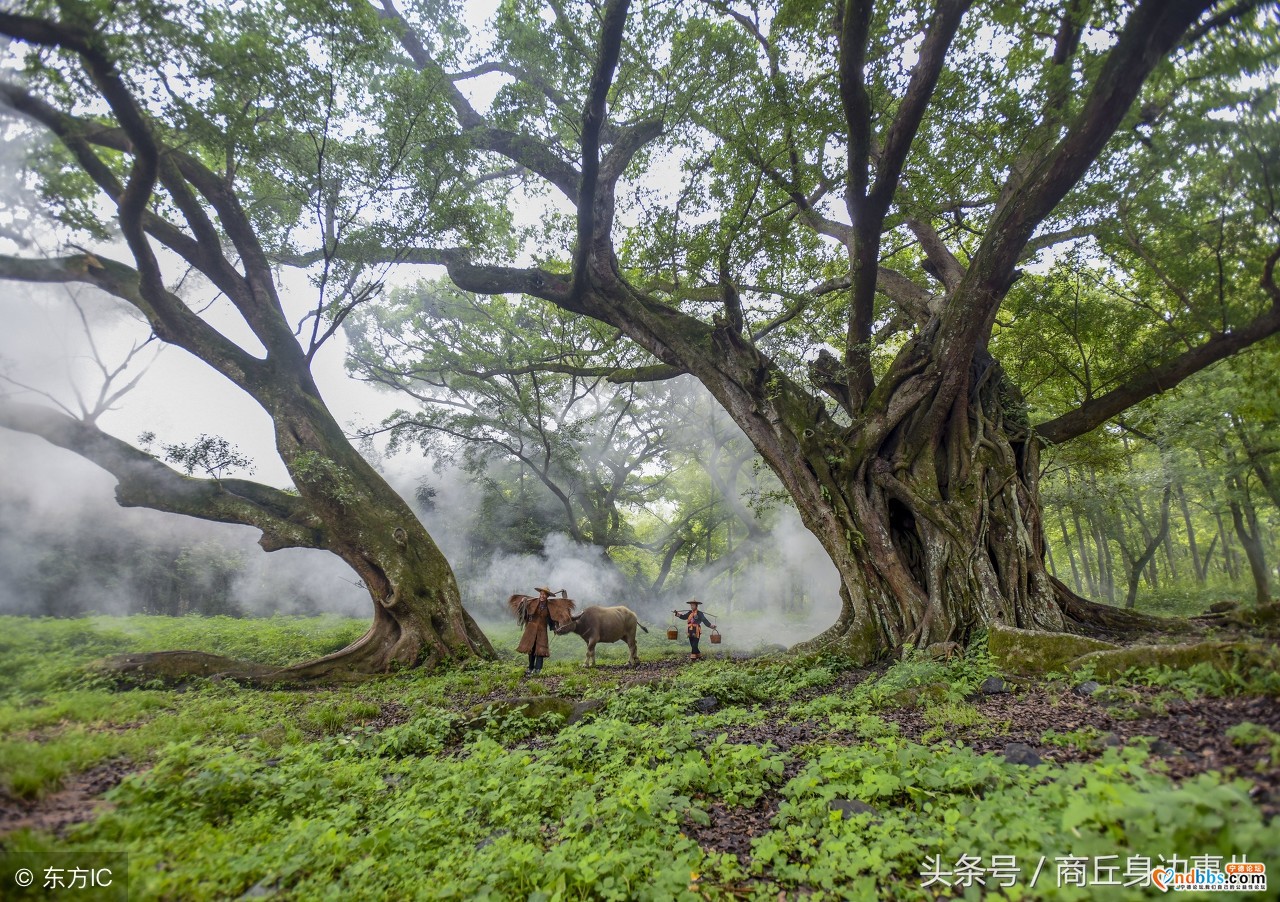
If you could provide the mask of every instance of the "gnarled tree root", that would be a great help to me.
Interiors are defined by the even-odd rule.
[[[312,668],[318,661],[292,667],[277,667],[189,650],[178,650],[117,655],[105,658],[91,665],[90,671],[123,688],[135,687],[157,682],[167,686],[184,685],[203,679],[215,682],[230,680],[252,686],[266,687],[324,682],[341,682],[358,681],[372,677],[375,673],[348,666],[333,664]]]
[[[450,659],[476,657],[475,648],[454,649],[409,621],[401,622],[380,611],[369,630],[345,648],[320,658],[284,667],[272,666],[189,650],[134,653],[108,657],[92,665],[93,672],[123,686],[135,686],[157,681],[170,685],[189,683],[197,679],[232,680],[252,686],[306,685],[314,683],[357,682],[400,668],[419,666],[429,669]],[[481,650],[489,648],[486,640]]]
[[[263,680],[280,669],[196,651],[179,650],[158,652],[115,655],[95,663],[91,668],[95,673],[125,684],[138,684],[156,680],[168,683],[181,683],[197,677],[214,678],[224,675],[246,680]]]
[[[1066,626],[1071,632],[1114,640],[1130,639],[1144,635],[1166,633],[1188,633],[1196,631],[1196,626],[1184,618],[1153,616],[1126,609],[1089,601],[1076,594],[1057,578],[1050,576],[1055,598],[1061,608]]]

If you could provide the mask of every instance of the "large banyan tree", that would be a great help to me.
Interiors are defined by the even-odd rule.
[[[1077,598],[1047,573],[1037,488],[1043,448],[1080,436],[1219,360],[1280,332],[1276,63],[1280,30],[1272,5],[1252,0],[810,2],[499,3],[486,23],[442,2],[332,6],[294,2],[190,5],[170,20],[148,3],[129,15],[81,3],[31,4],[41,18],[4,15],[0,29],[65,62],[38,66],[29,85],[6,85],[8,104],[52,129],[66,148],[60,172],[80,170],[110,197],[138,267],[121,275],[163,339],[183,341],[188,317],[164,291],[148,243],[157,240],[198,268],[239,306],[269,352],[266,363],[196,350],[238,384],[276,403],[279,379],[315,407],[304,377],[306,349],[280,356],[258,305],[271,299],[270,265],[304,266],[320,284],[357,286],[396,264],[441,266],[460,289],[480,295],[517,295],[604,323],[653,356],[653,365],[612,375],[618,381],[693,375],[726,409],[773,470],[842,576],[843,615],[817,642],[862,658],[966,637],[989,622],[1051,630],[1120,624],[1120,614]],[[1060,317],[1064,339],[1094,365],[1071,391],[1053,379],[1053,347],[1019,370],[1000,366],[1002,347],[1020,361],[1018,321],[1052,293],[1057,310],[1075,283],[1125,316]],[[5,265],[5,275],[31,279],[71,272],[102,282],[95,258]],[[1084,346],[1110,322],[1126,324],[1125,353],[1100,359]],[[315,322],[340,323],[346,299],[318,309]],[[273,58],[290,50],[314,84]],[[305,450],[283,437],[286,461]],[[309,213],[316,237],[297,228]]]
[[[116,477],[118,503],[256,527],[263,549],[310,548],[334,552],[355,570],[373,598],[371,629],[352,645],[329,656],[278,671],[200,655],[145,656],[124,666],[166,672],[229,673],[250,678],[299,680],[492,655],[490,644],[463,607],[451,567],[409,507],[352,445],[320,396],[310,368],[316,356],[350,311],[376,294],[376,281],[332,265],[314,279],[313,307],[295,328],[286,314],[269,252],[291,228],[305,228],[310,211],[332,235],[352,209],[325,204],[324,184],[342,166],[361,167],[349,151],[326,147],[326,128],[339,128],[335,96],[355,89],[349,79],[362,52],[316,60],[320,39],[361,44],[349,21],[307,25],[279,6],[63,3],[29,3],[31,14],[0,12],[0,33],[13,38],[0,86],[0,114],[39,127],[57,143],[39,144],[30,161],[58,221],[107,249],[48,258],[0,256],[0,279],[89,285],[121,300],[139,312],[155,338],[194,355],[255,401],[272,418],[277,450],[294,484],[287,490],[239,478],[192,478],[98,427],[107,404],[87,405],[82,415],[27,401],[19,391],[0,398],[0,426],[33,434],[84,457]],[[47,238],[48,218],[25,211],[35,237]],[[131,263],[112,258],[112,239],[123,243]],[[190,289],[192,272],[204,277],[208,290]],[[363,169],[370,180],[379,177],[376,162]]]
[[[629,4],[505,4],[465,51],[449,41],[436,7],[401,11],[385,0],[380,10],[401,44],[401,65],[448,99],[462,137],[492,162],[484,178],[509,179],[520,202],[550,194],[530,266],[501,265],[466,247],[398,247],[398,258],[443,265],[456,285],[479,294],[522,293],[611,326],[656,357],[657,365],[613,376],[619,380],[692,374],[724,406],[778,477],[842,576],[843,616],[818,641],[860,657],[965,638],[992,620],[1029,629],[1121,628],[1126,618],[1076,597],[1047,573],[1037,488],[1042,448],[1082,435],[1208,366],[1280,331],[1280,294],[1272,274],[1280,249],[1277,215],[1276,14],[1263,3],[933,3]],[[1094,372],[1064,393],[1049,349],[1019,377],[996,359],[1002,343],[1022,362],[1017,322],[1051,294],[1058,310],[1073,281],[1112,301],[1090,317],[1060,318],[1062,343],[1079,345],[1123,322],[1125,352],[1092,359]]]

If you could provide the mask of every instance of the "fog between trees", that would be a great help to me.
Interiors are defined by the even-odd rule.
[[[1136,604],[1138,589],[1191,579],[1239,584],[1246,567],[1261,601],[1274,555],[1274,410],[1254,400],[1265,379],[1253,365],[1280,327],[1276,185],[1276,18],[1266,5],[1142,1],[1123,11],[1045,3],[1006,8],[789,5],[776,9],[638,7],[616,0],[602,7],[499,8],[484,26],[448,11],[393,7],[64,5],[0,14],[13,53],[0,94],[21,140],[50,153],[18,158],[20,192],[9,203],[0,276],[19,282],[93,287],[127,305],[155,337],[206,365],[265,415],[286,482],[206,464],[221,430],[151,440],[105,430],[107,402],[50,407],[17,375],[0,401],[0,424],[77,453],[116,476],[120,503],[255,528],[263,548],[329,551],[355,571],[374,605],[371,632],[337,657],[297,668],[304,676],[492,655],[454,572],[490,570],[484,551],[544,554],[564,532],[578,549],[604,550],[625,591],[688,595],[740,560],[776,569],[788,546],[773,536],[789,505],[838,573],[839,617],[813,644],[866,661],[905,647],[969,641],[993,621],[1034,629],[1124,632],[1152,624],[1084,594]],[[420,476],[398,494],[376,469],[379,435],[454,460],[479,487],[479,518],[460,529],[458,510],[413,511]],[[414,397],[399,420],[351,423],[321,401],[320,371],[347,329],[354,371]],[[713,399],[739,433],[710,452],[634,414],[647,398],[665,414],[678,403],[654,385],[684,377]],[[660,453],[639,465],[606,455],[637,437]],[[423,291],[400,273],[413,265],[448,277]],[[1063,499],[1056,525],[1042,498]],[[344,431],[370,439],[363,458]],[[743,438],[751,453],[718,455]],[[512,395],[484,395],[504,379]]]

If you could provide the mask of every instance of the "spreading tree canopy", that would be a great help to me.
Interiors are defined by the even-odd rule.
[[[5,260],[8,278],[81,278],[136,300],[162,339],[187,347],[288,420],[316,404],[305,370],[315,348],[396,264],[439,265],[461,291],[548,303],[617,331],[653,360],[613,380],[692,374],[730,414],[777,477],[842,576],[843,616],[817,641],[865,659],[904,646],[960,640],[992,620],[1028,628],[1123,628],[1126,617],[1080,600],[1046,572],[1037,483],[1041,447],[1077,438],[1201,370],[1280,331],[1276,61],[1280,32],[1272,5],[1250,0],[971,2],[583,3],[504,1],[483,28],[451,4],[191,3],[114,5],[66,0],[0,16],[0,29],[30,47],[24,75],[4,85],[7,104],[55,133],[64,149],[41,172],[65,224],[101,232],[86,184],[112,200],[134,267],[80,254],[60,261]],[[201,271],[240,310],[267,352],[266,363],[211,333],[165,285],[156,242]],[[1027,320],[1054,322],[1067,345],[1111,341],[1117,349],[1072,389],[1040,377],[1060,343],[1036,355]],[[270,272],[278,264],[307,268],[319,290],[309,347],[284,327]],[[314,450],[281,427],[285,461],[333,459],[337,436]],[[291,468],[308,509],[340,510],[341,499],[310,495],[305,466]],[[1087,317],[1069,309],[1072,279],[1096,285]],[[1002,367],[1005,352],[1027,365]]]
[[[310,369],[316,355],[351,310],[374,294],[378,285],[362,271],[327,265],[315,279],[315,306],[295,328],[285,314],[270,251],[316,207],[322,228],[335,226],[323,216],[323,186],[337,168],[364,168],[357,149],[327,144],[328,130],[339,128],[339,98],[360,92],[361,62],[381,49],[365,42],[359,19],[329,22],[300,7],[75,3],[29,4],[24,13],[0,12],[0,31],[15,40],[0,92],[6,114],[45,128],[59,143],[33,157],[31,164],[60,223],[107,247],[112,237],[121,239],[132,262],[117,261],[104,250],[43,259],[12,255],[0,258],[0,277],[37,283],[85,283],[123,300],[140,312],[157,338],[195,355],[259,404],[272,419],[279,454],[293,480],[292,491],[227,477],[191,478],[98,427],[95,416],[78,417],[13,396],[0,399],[0,425],[41,436],[90,460],[118,478],[118,502],[259,528],[263,549],[314,548],[335,552],[358,573],[374,601],[373,625],[361,639],[335,654],[276,673],[243,670],[244,676],[301,679],[493,654],[488,642],[462,607],[451,567],[409,508],[352,446],[320,397]],[[185,296],[173,285],[188,271],[200,273],[252,338],[237,342],[213,325],[207,291]],[[237,664],[179,657],[136,664],[240,672]]]

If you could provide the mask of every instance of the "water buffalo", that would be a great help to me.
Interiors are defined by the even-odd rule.
[[[636,626],[647,633],[647,628],[639,624],[635,613],[625,606],[590,606],[557,627],[554,632],[558,635],[574,633],[582,637],[587,644],[586,666],[595,666],[595,646],[601,642],[608,643],[625,640],[630,652],[629,662],[633,667],[639,663],[636,644]]]

